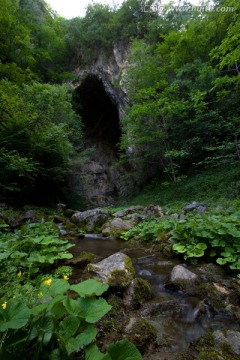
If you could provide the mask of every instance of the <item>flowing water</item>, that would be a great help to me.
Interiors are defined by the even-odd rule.
[[[137,276],[144,278],[152,285],[154,296],[152,300],[143,305],[138,316],[142,319],[145,319],[153,325],[157,330],[157,342],[161,351],[147,357],[148,360],[153,360],[157,359],[166,360],[170,360],[175,359],[174,355],[189,347],[190,342],[198,338],[209,330],[228,329],[234,329],[237,325],[232,323],[232,319],[217,314],[213,317],[210,313],[208,301],[201,301],[194,296],[190,296],[172,285],[169,284],[169,276],[173,267],[179,263],[178,259],[170,260],[163,256],[159,256],[149,255],[149,250],[144,248],[134,249],[126,247],[127,243],[122,241],[104,238],[97,235],[87,234],[83,239],[79,240],[79,244],[74,247],[72,252],[75,256],[82,251],[91,252],[96,254],[101,259],[105,258],[118,251],[122,251],[131,257],[134,265]],[[75,280],[81,275],[79,273],[74,275]]]

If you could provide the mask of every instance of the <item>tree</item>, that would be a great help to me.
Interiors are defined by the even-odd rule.
[[[15,85],[3,79],[0,83],[0,111],[1,115],[0,132],[1,154],[0,153],[1,171],[1,183],[2,193],[5,198],[10,198],[18,195],[21,201],[41,193],[41,188],[44,189],[45,197],[54,192],[63,184],[68,166],[69,157],[73,154],[73,140],[76,145],[80,146],[82,141],[81,122],[79,118],[73,111],[71,105],[71,97],[67,86],[51,85],[47,85],[36,83],[21,86]]]

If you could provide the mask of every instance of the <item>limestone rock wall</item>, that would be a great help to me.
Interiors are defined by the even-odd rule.
[[[109,140],[109,130],[111,127],[111,118],[107,120],[108,124],[100,122],[101,130],[98,124],[102,115],[96,114],[96,119],[85,120],[86,148],[92,149],[87,159],[82,163],[76,164],[72,166],[69,177],[69,185],[74,192],[84,197],[91,205],[98,206],[102,206],[112,204],[118,199],[132,192],[134,185],[130,178],[126,179],[126,170],[116,165],[118,158],[118,154],[117,143],[120,139],[120,126],[119,122],[126,108],[129,104],[128,98],[122,80],[127,68],[128,64],[127,60],[128,50],[123,44],[116,44],[110,54],[106,54],[100,53],[98,59],[83,69],[78,67],[75,71],[75,78],[73,85],[76,91],[83,95],[87,87],[86,83],[92,79],[99,80],[111,102],[115,106],[118,117],[112,120],[119,125],[119,138],[117,141],[114,134],[112,135],[113,141],[111,143],[111,131]],[[88,106],[95,107],[94,101],[97,103],[96,92],[93,99],[87,99]],[[90,85],[88,91],[88,97],[92,95]],[[84,113],[91,113],[92,108]],[[99,133],[104,129],[103,135]],[[94,127],[97,127],[94,134]],[[105,137],[103,136],[108,133]]]

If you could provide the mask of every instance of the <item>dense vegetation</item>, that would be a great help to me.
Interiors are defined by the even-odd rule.
[[[152,175],[157,172],[167,174],[170,182],[176,183],[184,179],[189,171],[197,173],[214,166],[225,168],[226,162],[239,169],[240,152],[239,145],[239,25],[239,3],[235,0],[215,0],[215,6],[234,8],[234,11],[189,12],[173,11],[166,6],[165,11],[158,15],[156,11],[144,11],[154,4],[154,0],[126,0],[119,9],[99,4],[89,5],[85,17],[67,20],[54,13],[43,0],[1,0],[0,31],[0,110],[1,114],[0,131],[1,199],[8,202],[12,199],[19,204],[34,201],[42,188],[46,189],[40,195],[48,201],[50,194],[63,194],[65,177],[71,156],[81,150],[83,144],[81,118],[72,110],[71,89],[61,83],[72,77],[71,70],[77,66],[83,66],[97,58],[99,51],[111,52],[114,44],[120,42],[130,47],[130,67],[123,80],[132,104],[122,121],[121,162],[131,162],[133,170],[131,176]]]
[[[94,343],[98,331],[93,325],[102,318],[112,307],[100,296],[108,289],[108,285],[92,279],[73,285],[69,284],[68,279],[72,272],[70,267],[57,265],[61,259],[68,259],[73,256],[66,250],[74,245],[65,240],[59,238],[59,231],[56,225],[51,221],[42,221],[38,223],[26,223],[17,231],[13,233],[7,224],[0,224],[0,233],[1,237],[0,252],[1,265],[0,292],[1,303],[0,310],[0,353],[1,359],[83,359],[85,355],[88,360],[113,360],[131,357],[130,359],[141,360],[140,352],[127,340],[123,340],[109,346],[104,354],[100,352],[98,348]]]
[[[158,175],[138,197],[131,201],[132,204],[158,203],[166,207],[168,216],[160,221],[145,221],[132,229],[122,237],[126,240],[137,238],[161,248],[163,241],[174,251],[193,263],[202,258],[213,261],[239,273],[240,267],[239,227],[240,163],[240,111],[239,107],[240,71],[240,3],[236,0],[214,0],[215,6],[233,7],[235,11],[188,12],[172,11],[167,5],[163,13],[147,12],[154,0],[125,0],[119,9],[99,4],[89,5],[85,17],[66,20],[52,11],[44,0],[0,0],[0,202],[22,205],[35,202],[48,204],[63,199],[66,192],[66,179],[71,159],[82,151],[84,142],[81,118],[72,108],[72,87],[66,83],[73,78],[71,71],[94,61],[100,52],[111,53],[114,44],[119,43],[129,47],[129,70],[122,80],[132,103],[121,123],[120,161],[130,163],[132,168],[131,177],[148,179],[154,175]],[[101,319],[111,308],[101,296],[109,287],[92,280],[71,286],[68,281],[72,269],[58,266],[59,260],[71,257],[67,250],[71,245],[59,237],[59,231],[53,221],[36,219],[36,223],[25,223],[16,229],[10,228],[0,213],[0,258],[1,262],[0,285],[0,357],[8,359],[33,358],[69,359],[78,358],[115,360],[128,358],[139,360],[141,356],[137,349],[126,340],[108,346],[103,355],[94,344],[97,333],[94,323]],[[196,200],[196,195],[213,206],[205,215],[189,214],[180,220],[172,215],[187,201]],[[223,206],[216,209],[216,196]],[[227,215],[223,205],[230,206]]]
[[[239,4],[235,1],[219,1],[218,3],[225,6],[234,6],[235,12],[210,12],[201,16],[197,13],[168,13],[163,17],[159,17],[150,23],[149,30],[142,40],[133,41],[131,48],[131,64],[125,82],[133,105],[123,121],[123,133],[121,145],[122,149],[131,147],[132,151],[128,158],[135,164],[139,162],[144,172],[149,168],[151,174],[152,168],[161,169],[168,175],[169,180],[176,183],[188,170],[200,172],[204,169],[216,166],[224,167],[227,163],[239,168],[239,109],[237,105],[239,94],[239,33]]]

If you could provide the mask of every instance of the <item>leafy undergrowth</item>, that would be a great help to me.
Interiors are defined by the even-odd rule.
[[[240,272],[240,211],[232,213],[220,213],[216,214],[208,213],[203,214],[189,213],[182,219],[178,219],[170,216],[160,220],[152,219],[144,221],[125,233],[122,238],[127,241],[133,239],[141,240],[143,242],[157,244],[160,242],[164,243],[166,240],[171,243],[172,249],[177,254],[183,255],[184,260],[189,260],[192,264],[196,264],[199,259],[213,262],[214,261],[220,265],[223,265],[232,270]]]
[[[104,284],[92,279],[72,285],[68,282],[71,271],[69,267],[63,266],[57,267],[58,262],[62,259],[68,259],[73,256],[66,251],[73,245],[61,239],[56,225],[50,221],[46,222],[42,221],[38,223],[27,223],[13,233],[7,224],[0,224],[1,241],[0,246],[0,296],[1,300],[0,313],[0,359],[45,359],[56,360],[60,359],[115,360],[122,360],[127,359],[138,360],[142,358],[136,347],[127,340],[122,340],[108,346],[104,354],[95,345],[97,330],[94,325],[112,308],[101,295],[108,289],[108,285]]]
[[[225,167],[215,168],[207,171],[207,170],[187,176],[179,182],[175,183],[171,182],[167,182],[161,179],[155,179],[149,182],[141,191],[138,195],[128,201],[121,201],[118,205],[119,208],[123,208],[134,205],[141,205],[146,206],[150,204],[158,204],[166,211],[174,212],[180,210],[187,204],[193,201],[205,202],[209,204],[212,208],[220,206],[226,209],[230,207],[236,210],[240,207],[240,167],[231,167],[226,165]]]

